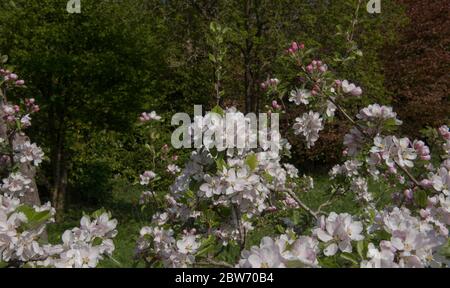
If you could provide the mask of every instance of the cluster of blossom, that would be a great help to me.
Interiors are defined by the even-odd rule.
[[[0,77],[4,79],[1,80],[3,81],[10,85],[17,86],[23,86],[25,83],[25,81],[21,79],[19,79],[18,75],[6,69],[1,68],[0,71]]]
[[[242,268],[263,268],[310,267],[319,267],[317,256],[320,250],[319,247],[319,242],[315,238],[304,236],[296,237],[295,233],[291,231],[274,239],[265,236],[261,241],[260,246],[254,246],[249,250],[245,250],[243,251],[237,267]]]
[[[306,89],[297,89],[297,88],[291,91],[289,100],[290,102],[294,102],[297,105],[302,105],[300,104],[308,105],[309,103],[309,99],[312,95],[311,91]]]
[[[363,92],[361,87],[354,85],[356,84],[351,83],[347,80],[339,81],[341,80],[336,80],[335,82],[337,86],[342,88],[343,93],[348,94],[350,94],[354,96],[361,96]]]
[[[20,123],[20,125],[5,127],[13,142],[2,140],[0,144],[8,146],[6,151],[12,151],[12,155],[3,155],[2,159],[8,176],[1,181],[0,190],[0,262],[12,267],[21,267],[25,266],[38,267],[95,267],[105,255],[111,255],[114,250],[112,239],[117,233],[116,229],[117,220],[110,220],[110,215],[106,213],[95,215],[93,220],[88,216],[84,216],[81,220],[80,227],[65,231],[62,237],[63,243],[58,245],[44,244],[43,235],[46,230],[47,224],[54,222],[55,211],[49,203],[41,206],[32,206],[22,203],[22,197],[32,192],[32,180],[21,174],[19,166],[17,171],[11,167],[11,160],[23,164],[29,163],[38,167],[44,156],[42,149],[28,141],[15,143],[14,138],[17,133],[22,133],[21,130],[31,125],[29,114],[39,111],[39,106],[35,104],[35,99],[25,99],[25,113],[21,113],[21,107],[5,103],[2,98],[0,104],[4,116],[4,120],[8,123]],[[22,86],[25,81],[17,79],[17,75],[0,69],[0,74],[4,81],[1,85],[6,84],[6,88],[13,88],[10,86]],[[0,91],[0,97],[4,96]],[[7,161],[3,161],[6,156]]]
[[[367,257],[371,260],[366,260],[361,262],[361,267],[382,268],[392,268],[397,267],[412,268],[435,267],[440,267],[442,263],[439,263],[440,256],[436,254],[438,248],[447,242],[448,234],[448,230],[441,225],[437,225],[428,219],[422,220],[411,215],[411,211],[406,208],[400,208],[396,207],[391,211],[385,211],[377,215],[375,224],[372,232],[376,232],[379,229],[388,233],[391,238],[380,241],[379,249],[372,243],[369,244]]]
[[[361,150],[366,142],[367,139],[372,139],[376,136],[380,136],[380,134],[383,130],[385,124],[391,121],[393,125],[397,126],[402,124],[401,120],[397,119],[397,114],[393,112],[392,107],[385,106],[381,106],[378,104],[373,104],[360,110],[356,117],[359,121],[358,126],[353,127],[344,137],[345,155],[352,157],[356,156]],[[426,148],[424,148],[425,153]]]
[[[37,241],[45,229],[45,224],[52,221],[52,217],[47,217],[48,219],[36,224],[32,229],[26,228],[29,220],[25,213],[26,211],[18,198],[0,194],[0,262],[13,262],[15,261],[26,262],[38,259],[45,254],[43,249],[39,242]],[[41,207],[28,207],[33,212],[47,214],[50,216],[54,214],[54,210],[48,204]]]
[[[313,235],[326,244],[324,251],[325,256],[334,256],[338,251],[350,253],[352,252],[352,241],[359,241],[364,239],[364,237],[361,233],[363,232],[363,227],[362,223],[358,221],[354,221],[352,216],[346,213],[337,214],[332,211],[328,217],[322,216],[319,220],[319,226],[313,230]]]
[[[384,122],[388,120],[393,119],[396,125],[401,125],[402,121],[398,119],[397,118],[397,113],[393,112],[393,111],[392,107],[384,106],[382,106],[378,104],[373,104],[360,110],[360,111],[356,116],[357,119],[367,122],[370,122],[374,124],[381,122],[383,123]]]
[[[385,162],[388,167],[395,169],[396,164],[401,167],[414,167],[414,161],[417,157],[417,153],[412,145],[411,141],[407,138],[403,138],[399,139],[395,136],[390,136],[382,137],[378,136],[374,138],[374,146],[371,148],[370,152],[378,155],[379,159]]]
[[[151,257],[150,262],[160,261],[165,268],[185,268],[195,263],[195,255],[201,244],[197,240],[198,237],[195,234],[195,229],[188,231],[184,231],[184,235],[178,240],[175,239],[173,230],[164,228],[159,226],[151,227],[142,227],[140,234],[137,244],[137,255],[150,251],[150,253],[145,257]]]
[[[304,113],[302,116],[295,119],[296,123],[292,126],[296,135],[302,135],[305,137],[308,148],[311,148],[319,138],[319,132],[324,129],[323,123],[323,119],[321,118],[319,113],[311,111],[308,113]]]
[[[106,256],[111,256],[115,248],[112,238],[117,235],[116,225],[117,227],[117,220],[111,219],[109,214],[105,212],[92,219],[88,216],[83,216],[80,221],[80,227],[73,228],[72,230],[66,230],[62,235],[62,244],[54,245],[48,244],[43,246],[45,260],[36,261],[34,265],[38,267],[73,268],[93,268],[97,266],[99,262]]]
[[[92,220],[87,215],[82,218],[80,227],[65,231],[62,236],[63,244],[54,245],[50,244],[42,244],[40,240],[48,224],[54,222],[54,210],[49,203],[39,207],[32,207],[22,204],[19,198],[4,195],[0,195],[0,262],[6,262],[19,267],[26,264],[35,267],[58,267],[70,268],[95,267],[104,255],[111,255],[114,249],[112,239],[117,233],[116,229],[117,220],[109,220],[110,216],[106,212]]]
[[[36,143],[31,144],[31,142],[27,141],[15,147],[17,151],[15,151],[15,161],[22,163],[31,163],[35,166],[39,166],[43,159],[44,155],[43,150],[39,147],[38,147]]]
[[[313,60],[310,64],[306,66],[306,71],[311,74],[322,74],[328,71],[328,66],[321,61],[319,60]]]
[[[22,128],[26,128],[30,126],[31,126],[31,119],[30,114],[34,113],[39,111],[39,106],[34,104],[30,106],[26,106],[26,108],[25,113],[21,113],[21,108],[17,105],[11,105],[6,103],[2,106],[3,118],[6,122],[11,123],[15,123],[19,122]]]
[[[151,113],[144,112],[140,115],[139,120],[143,123],[148,122],[153,120],[157,121],[161,120],[162,117],[158,115],[157,114],[155,111],[149,112]]]
[[[363,233],[363,226],[361,222],[353,220],[352,216],[348,214],[337,214],[333,212],[327,217],[323,216],[319,219],[317,227],[313,229],[312,237],[306,236],[298,236],[291,231],[274,239],[267,237],[263,238],[259,247],[257,246],[252,247],[249,251],[245,250],[242,253],[241,259],[238,264],[238,267],[247,268],[274,268],[297,267],[319,267],[318,259],[320,255],[321,249],[319,245],[320,241],[326,243],[322,253],[326,256],[334,256],[338,251],[352,253],[352,242],[364,239]]]
[[[260,84],[261,88],[261,89],[266,90],[272,87],[276,87],[280,82],[280,80],[276,78],[272,78],[267,80]]]
[[[302,43],[300,43],[300,44],[294,41],[295,42],[292,42],[290,46],[286,51],[288,54],[294,54],[298,52],[299,50],[303,50],[305,47],[306,46]]]
[[[440,257],[439,250],[448,240],[448,226],[450,222],[450,159],[445,160],[436,170],[430,163],[430,149],[423,141],[404,138],[384,134],[385,128],[394,128],[402,123],[390,107],[373,104],[360,110],[355,120],[350,119],[354,126],[344,138],[345,151],[343,155],[353,157],[341,165],[334,166],[329,175],[339,183],[333,189],[351,190],[363,205],[362,212],[355,216],[345,213],[325,213],[320,210],[314,212],[298,199],[293,191],[299,191],[298,182],[305,191],[311,182],[298,177],[298,170],[290,164],[282,165],[279,155],[273,156],[271,152],[245,149],[201,149],[193,152],[185,167],[172,186],[170,195],[165,195],[163,210],[153,215],[151,227],[143,227],[138,244],[138,254],[142,254],[151,263],[161,261],[165,267],[185,267],[193,265],[201,256],[195,254],[211,235],[223,246],[241,241],[247,232],[254,229],[255,219],[267,212],[274,212],[280,209],[303,209],[319,221],[309,236],[300,236],[290,230],[278,237],[264,237],[259,245],[243,251],[237,267],[255,268],[270,267],[318,267],[323,258],[341,256],[347,257],[354,266],[367,267],[420,267],[441,266],[446,263]],[[317,141],[325,118],[332,117],[337,109],[350,118],[337,102],[343,94],[361,96],[362,88],[346,80],[342,81],[329,78],[328,66],[317,59],[303,69],[306,73],[302,89],[295,88],[290,94],[289,100],[297,105],[305,104],[320,112],[309,111],[297,119],[293,127],[296,134],[305,137],[309,149]],[[399,207],[391,207],[378,211],[374,197],[369,191],[367,174],[375,179],[383,173],[395,174],[397,182],[392,187],[404,189],[407,202],[400,202]],[[225,207],[231,215],[226,217],[220,216],[221,224],[211,225],[211,219],[204,219],[202,212],[195,209],[210,209],[208,216]],[[438,129],[444,141],[443,150],[449,155],[450,133],[447,125]],[[429,199],[426,207],[414,202],[416,192],[423,189]],[[287,52],[295,58],[304,56],[308,52],[296,53],[303,48],[293,42]],[[279,84],[279,79],[271,79],[261,84],[264,91]],[[205,132],[205,115],[190,128]],[[426,169],[426,176],[421,172],[409,173],[412,168]],[[197,230],[176,231],[178,227],[196,227]],[[275,101],[271,106],[275,109],[282,109]],[[342,189],[340,179],[348,183]],[[413,177],[420,173],[419,182]],[[421,168],[416,163],[425,163]]]
[[[29,193],[31,188],[30,185],[32,181],[28,178],[24,176],[19,172],[14,172],[16,173],[11,173],[7,178],[3,179],[3,183],[0,187],[0,191],[4,193],[5,195],[17,197],[23,197],[28,191]]]

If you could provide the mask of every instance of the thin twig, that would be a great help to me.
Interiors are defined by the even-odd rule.
[[[211,266],[211,265],[215,267],[228,268],[234,268],[234,266],[226,262],[222,261],[216,261],[208,258],[203,261],[196,262],[196,265],[201,266]]]
[[[317,214],[310,208],[306,205],[296,196],[294,192],[287,188],[285,192],[298,203],[300,207],[317,220],[318,218]]]

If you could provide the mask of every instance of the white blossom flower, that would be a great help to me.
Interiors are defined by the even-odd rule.
[[[173,164],[169,164],[167,167],[167,172],[169,172],[171,174],[175,175],[181,171],[181,170],[177,165]]]
[[[324,251],[325,256],[334,256],[339,250],[343,252],[352,253],[352,246],[351,241],[359,241],[365,238],[361,233],[363,229],[362,223],[358,221],[353,221],[352,216],[346,213],[338,214],[332,212],[328,217],[322,216],[319,222],[319,227],[314,229],[313,233],[322,241],[328,244]]]
[[[29,179],[25,177],[20,173],[11,173],[8,178],[3,179],[3,185],[1,186],[1,190],[5,193],[9,195],[13,195],[23,196],[32,187],[28,186],[31,184],[31,179]]]
[[[312,111],[308,112],[310,113],[306,113],[300,118],[296,118],[296,122],[293,126],[296,135],[302,134],[306,139],[308,148],[311,148],[318,139],[319,137],[319,132],[324,129],[321,117],[320,119],[320,114]]]
[[[311,96],[311,92],[310,90],[302,89],[296,89],[291,91],[289,100],[290,102],[294,102],[296,105],[305,104],[303,105],[308,105],[309,103],[309,99]]]
[[[362,89],[354,84],[349,82],[348,80],[343,80],[345,81],[342,81],[341,85],[343,92],[347,94],[351,94],[354,96],[360,96],[362,93]]]
[[[196,236],[194,235],[184,235],[182,239],[177,241],[177,247],[179,252],[183,254],[195,254],[200,245],[201,244],[196,241]]]
[[[446,196],[450,196],[450,170],[446,170],[448,169],[444,167],[441,167],[438,172],[431,177],[431,180],[433,187],[436,191],[443,192]]]
[[[34,166],[38,166],[42,161],[44,154],[41,148],[40,148],[34,143],[32,144],[28,141],[27,141],[17,147],[18,152],[19,153],[15,155],[15,158],[21,163],[33,162]]]
[[[156,173],[155,173],[152,171],[146,171],[141,175],[140,176],[140,184],[143,185],[148,185],[150,181],[156,178]]]

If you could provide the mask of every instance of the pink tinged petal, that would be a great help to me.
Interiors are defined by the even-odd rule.
[[[321,229],[317,229],[317,236],[320,240],[324,242],[328,242],[332,240],[334,238],[332,237],[327,233],[323,230]]]
[[[324,253],[327,256],[332,256],[336,254],[338,250],[338,245],[334,243],[333,243],[329,245],[325,248]]]

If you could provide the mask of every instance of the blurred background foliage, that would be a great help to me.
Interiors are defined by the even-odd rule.
[[[160,152],[164,144],[170,144],[170,117],[177,112],[192,113],[194,104],[202,104],[206,109],[215,106],[214,89],[216,68],[208,57],[212,50],[210,24],[214,21],[229,29],[222,40],[227,52],[222,62],[224,74],[220,84],[224,92],[224,105],[235,105],[242,111],[263,111],[271,99],[264,98],[259,84],[269,77],[275,77],[282,67],[277,58],[282,56],[291,41],[303,42],[308,47],[318,48],[316,52],[340,77],[354,81],[365,90],[363,101],[348,104],[353,113],[368,103],[394,103],[401,111],[401,117],[409,123],[408,131],[416,131],[426,125],[437,125],[437,119],[448,117],[448,34],[448,14],[439,11],[438,4],[446,1],[419,1],[382,0],[382,14],[368,14],[365,8],[366,1],[362,1],[356,25],[351,29],[358,0],[281,0],[277,1],[261,0],[113,0],[81,1],[81,14],[69,14],[66,10],[67,0],[5,0],[0,2],[0,52],[9,55],[10,63],[27,83],[27,95],[36,98],[42,109],[36,116],[30,137],[44,148],[49,158],[39,173],[39,190],[42,197],[53,201],[58,211],[71,211],[72,207],[103,205],[119,205],[133,215],[138,215],[138,175],[145,170],[154,169],[163,175],[161,184],[154,189],[167,191],[172,178],[164,176],[166,162],[163,158],[178,154],[180,164],[187,156],[185,151]],[[312,150],[307,150],[299,137],[289,137],[293,145],[292,163],[305,172],[323,170],[339,161],[343,136],[349,127],[337,120],[322,133],[322,138]],[[154,110],[163,116],[164,121],[151,132],[138,126],[137,119],[140,112]],[[441,30],[433,32],[433,51],[414,46],[414,36],[429,42],[428,30],[433,29],[430,18],[442,16]],[[344,31],[353,30],[352,38],[364,55],[350,62],[352,45]],[[415,51],[421,51],[431,58],[439,51],[432,65],[417,64],[419,57]],[[418,99],[430,99],[427,103],[429,118],[422,118],[423,106]],[[435,86],[433,72],[441,75]],[[440,111],[440,117],[432,117],[432,111]],[[293,110],[291,116],[298,115],[302,110]],[[418,19],[429,19],[428,26]],[[415,78],[419,73],[428,79]]]

